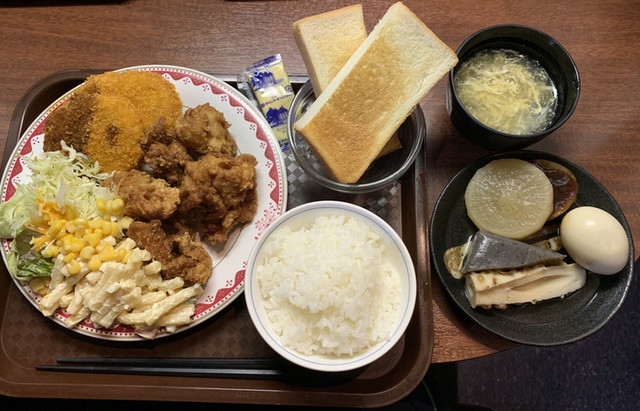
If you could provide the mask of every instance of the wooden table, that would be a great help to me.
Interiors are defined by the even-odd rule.
[[[76,68],[111,69],[153,63],[179,65],[211,73],[237,73],[250,63],[276,53],[281,53],[290,75],[306,75],[306,70],[291,33],[291,25],[296,19],[355,3],[351,1],[184,1],[154,0],[90,2],[86,5],[33,0],[24,2],[28,6],[0,8],[0,150],[4,150],[12,111],[20,97],[42,77],[61,70]],[[636,49],[640,31],[640,1],[586,0],[578,3],[560,0],[484,1],[409,0],[404,2],[454,51],[467,36],[480,29],[494,24],[513,23],[531,26],[550,34],[568,50],[576,61],[581,76],[582,92],[578,108],[568,123],[550,137],[530,148],[559,155],[589,171],[612,193],[623,209],[633,233],[640,233],[640,163],[637,158],[640,147],[640,62]],[[428,125],[428,168],[429,216],[439,194],[449,179],[464,166],[488,152],[472,145],[460,137],[449,121],[444,102],[446,80],[442,80],[421,102]],[[456,361],[489,354],[513,347],[513,343],[485,331],[463,316],[447,298],[434,274],[433,279],[435,342],[432,362]],[[366,24],[369,31],[393,1],[363,1]]]

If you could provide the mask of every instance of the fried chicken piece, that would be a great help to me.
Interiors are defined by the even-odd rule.
[[[173,235],[168,235],[162,227],[161,221],[153,219],[150,223],[137,221],[132,222],[127,232],[128,237],[134,240],[138,247],[148,250],[153,259],[160,262],[162,266],[161,272],[164,278],[182,277],[186,284],[205,284],[211,275],[213,266],[211,258],[201,242],[192,240],[187,232]]]
[[[212,261],[210,256],[204,248],[203,243],[192,240],[187,232],[171,236],[171,240],[174,248],[174,256],[163,268],[167,276],[180,276],[188,283],[194,283],[205,284],[212,273]]]
[[[242,154],[236,158],[227,155],[213,154],[207,154],[196,161],[190,162],[186,165],[184,178],[180,187],[180,201],[179,211],[182,216],[186,216],[190,210],[197,209],[203,210],[202,228],[205,238],[213,244],[219,241],[225,241],[230,230],[237,224],[242,224],[251,220],[257,208],[256,179],[256,159],[252,155]]]
[[[201,228],[206,238],[213,244],[217,242],[223,242],[227,240],[229,232],[238,224],[245,224],[251,221],[257,209],[257,191],[254,189],[247,192],[245,199],[236,207],[228,210],[226,214],[221,218],[210,218],[210,215],[206,215],[201,224]]]
[[[162,178],[166,180],[169,184],[178,185],[182,179],[184,172],[184,167],[188,161],[193,161],[187,152],[185,147],[178,141],[174,141],[168,145],[154,143],[150,145],[144,156],[144,161],[146,165],[150,167],[155,177]]]
[[[207,103],[187,110],[182,117],[176,120],[176,133],[179,140],[189,148],[194,150],[201,154],[214,153],[227,154],[235,157],[237,153],[237,146],[235,141],[230,134],[228,130],[230,124],[225,120],[225,116]]]
[[[160,118],[152,125],[146,133],[143,146],[144,156],[144,162],[152,171],[154,176],[158,178],[163,178],[170,184],[175,185],[179,184],[183,176],[186,163],[194,160],[189,154],[186,147],[178,140],[174,132],[167,129],[164,118]]]
[[[170,129],[167,127],[166,118],[164,117],[160,117],[147,129],[143,138],[141,142],[143,149],[147,148],[149,144],[154,143],[158,143],[167,145],[176,139],[175,129]]]
[[[242,154],[235,158],[227,155],[213,154],[208,154],[196,161],[190,162],[186,165],[184,178],[180,187],[181,211],[205,205],[216,205],[216,208],[232,208],[243,202],[248,191],[256,188],[256,174],[255,167],[257,163],[256,158],[249,154]]]
[[[139,218],[147,220],[156,219],[166,219],[175,212],[180,202],[180,190],[171,186],[164,180],[154,178],[147,173],[137,170],[115,172],[113,176],[105,181],[105,185],[111,185],[119,197],[123,198],[125,205],[124,210],[124,214],[135,218]]]
[[[170,258],[172,254],[173,246],[168,236],[162,227],[160,220],[153,220],[149,222],[133,221],[130,225],[127,232],[127,237],[133,239],[138,247],[147,250],[151,255],[153,259],[160,262],[164,266]]]

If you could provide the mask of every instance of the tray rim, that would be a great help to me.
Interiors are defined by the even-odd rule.
[[[426,206],[414,207],[411,221],[422,222],[417,224],[409,221],[401,212],[400,227],[401,235],[409,250],[415,265],[418,285],[416,304],[413,316],[405,334],[403,353],[398,363],[413,349],[416,355],[408,359],[412,365],[405,376],[395,376],[399,381],[390,386],[378,387],[368,387],[360,392],[338,391],[316,387],[303,391],[298,388],[287,391],[282,382],[262,380],[240,380],[248,383],[244,388],[237,386],[238,379],[218,379],[78,374],[39,372],[29,366],[20,366],[0,350],[0,363],[11,364],[15,367],[13,378],[9,377],[6,366],[0,370],[0,394],[15,397],[66,398],[89,399],[132,399],[162,401],[193,401],[254,404],[311,405],[325,404],[328,394],[336,405],[351,407],[376,407],[390,404],[404,397],[416,388],[425,375],[431,363],[434,341],[430,268],[428,245]],[[18,102],[11,117],[7,139],[2,159],[3,167],[11,156],[14,147],[28,123],[24,118],[34,99],[54,86],[67,82],[81,82],[89,75],[104,72],[98,69],[70,69],[53,73],[41,79],[29,88]],[[401,210],[404,214],[406,202],[426,201],[426,142],[413,165],[403,179],[401,188],[413,181],[412,190],[400,189]],[[3,318],[12,283],[4,266],[0,270],[0,304],[0,322]],[[235,84],[237,75],[200,70],[226,82]],[[290,81],[300,87],[308,78],[303,75],[290,75]],[[417,343],[408,339],[407,335],[420,337]],[[343,385],[348,388],[354,384],[355,379]],[[69,390],[62,389],[66,384],[74,388]],[[397,363],[391,371],[397,375]],[[92,381],[99,378],[99,383]]]

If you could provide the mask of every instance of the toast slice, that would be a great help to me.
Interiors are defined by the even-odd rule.
[[[391,6],[369,35],[307,111],[293,126],[302,135],[337,181],[344,183],[354,183],[359,179],[393,134],[423,97],[457,62],[457,55],[404,5],[400,1]]]
[[[293,23],[293,35],[306,67],[315,95],[319,96],[326,87],[366,38],[367,34],[361,4],[351,6],[304,18]]]
[[[361,4],[357,4],[328,12],[307,17],[293,23],[293,35],[306,67],[316,97],[320,95],[330,82],[367,37],[367,33]],[[385,155],[402,147],[398,137],[394,134],[380,152],[379,156]]]

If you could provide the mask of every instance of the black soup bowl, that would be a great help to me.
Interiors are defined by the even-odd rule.
[[[466,39],[456,51],[459,62],[449,73],[449,82],[446,95],[446,104],[451,121],[462,136],[479,146],[496,151],[519,149],[538,142],[563,125],[573,113],[577,105],[580,92],[580,80],[577,68],[569,53],[556,41],[548,35],[533,28],[517,25],[497,25],[480,30]],[[534,134],[521,135],[505,133],[492,128],[479,121],[469,113],[460,100],[454,85],[454,78],[461,64],[483,50],[499,50],[501,49],[514,50],[538,62],[548,73],[557,90],[557,100],[552,121],[545,129]]]

